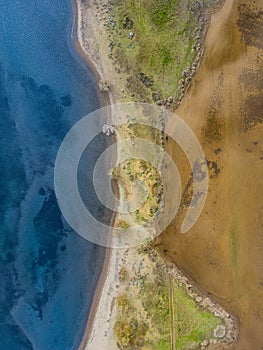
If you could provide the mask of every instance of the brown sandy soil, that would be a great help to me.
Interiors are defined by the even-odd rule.
[[[203,289],[216,298],[225,308],[236,316],[239,321],[239,336],[235,345],[230,349],[245,350],[263,350],[263,220],[263,185],[262,175],[263,153],[263,1],[227,0],[221,10],[214,15],[206,38],[204,55],[199,69],[177,112],[191,127],[199,139],[209,162],[210,170],[210,181],[207,201],[199,220],[187,234],[181,234],[179,230],[185,210],[182,209],[173,222],[157,240],[157,244],[168,260],[173,261],[196,281]],[[185,166],[186,159],[169,139],[166,146],[173,155],[186,185],[190,169]]]

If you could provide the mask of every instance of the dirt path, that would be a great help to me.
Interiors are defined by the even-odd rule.
[[[168,272],[169,291],[169,302],[170,306],[171,324],[171,350],[176,350],[176,323],[175,314],[176,316],[175,309],[174,290],[173,285],[173,279],[172,275]]]
[[[263,237],[262,229],[263,203],[262,163],[263,159],[263,111],[263,32],[262,28],[263,18],[263,2],[259,1],[226,0],[222,9],[214,15],[206,38],[204,55],[199,69],[177,113],[181,117],[189,124],[199,139],[209,162],[210,172],[210,180],[208,198],[201,216],[190,232],[185,235],[179,234],[179,228],[186,211],[181,212],[156,243],[162,247],[167,260],[173,261],[199,283],[201,288],[217,299],[224,307],[238,318],[240,326],[238,340],[232,349],[243,350],[261,350],[263,346],[262,330],[263,326]],[[187,184],[191,171],[186,165],[186,156],[169,140],[166,145],[167,149],[176,159],[176,163],[183,179],[183,187]]]

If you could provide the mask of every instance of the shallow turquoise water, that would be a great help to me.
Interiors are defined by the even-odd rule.
[[[0,350],[36,349],[41,350],[59,350],[76,349],[85,325],[92,298],[100,271],[104,254],[104,250],[85,241],[69,228],[61,216],[54,193],[53,184],[53,169],[57,150],[65,134],[76,121],[99,106],[95,79],[83,61],[79,58],[74,49],[71,36],[72,18],[72,4],[70,0],[0,0],[0,175]],[[99,147],[103,147],[101,140]]]

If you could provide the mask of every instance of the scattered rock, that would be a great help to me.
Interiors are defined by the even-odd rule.
[[[209,345],[209,341],[208,340],[204,340],[200,345],[205,348],[206,347]]]
[[[131,19],[127,16],[126,16],[123,21],[122,24],[124,29],[132,29],[133,27],[133,20]]]
[[[102,92],[108,92],[110,89],[110,87],[108,83],[104,81],[99,80],[101,81],[98,82],[98,87],[101,93]]]
[[[108,136],[109,136],[114,133],[114,129],[113,126],[112,126],[109,124],[104,124],[102,128],[102,132]],[[118,287],[118,285],[115,286]]]
[[[221,325],[218,325],[214,330],[214,332],[213,333],[216,338],[220,338],[220,339],[225,337],[226,333],[226,329],[225,326]]]
[[[152,99],[156,102],[162,99],[163,97],[161,93],[159,92],[152,92]]]
[[[189,77],[191,74],[191,70],[189,67],[185,69],[182,73],[182,77],[185,78]]]
[[[151,87],[153,84],[153,79],[142,72],[140,74],[139,72],[139,77],[141,82],[147,87]]]
[[[184,86],[185,84],[185,80],[183,79],[182,78],[179,82],[179,86]]]

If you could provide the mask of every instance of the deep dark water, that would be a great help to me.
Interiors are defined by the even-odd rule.
[[[103,249],[84,240],[69,228],[60,214],[53,188],[53,171],[56,154],[64,135],[76,121],[99,106],[95,79],[91,73],[75,52],[71,38],[72,14],[72,4],[70,0],[0,0],[1,9],[0,16],[0,261],[0,350],[9,350],[33,349],[40,350],[59,350],[76,349],[85,325],[90,305],[102,264],[104,253]]]

